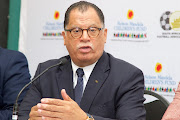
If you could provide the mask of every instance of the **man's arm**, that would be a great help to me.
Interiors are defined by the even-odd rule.
[[[146,118],[146,113],[143,102],[145,101],[144,94],[144,76],[141,70],[137,69],[137,70],[128,74],[129,78],[126,82],[125,80],[121,86],[121,89],[119,89],[119,93],[123,91],[123,93],[125,93],[121,98],[118,103],[116,116],[117,118],[121,118],[127,120],[132,120],[130,119],[137,120],[145,120]],[[123,90],[124,88],[124,92]],[[128,88],[125,88],[126,87]]]
[[[64,88],[63,90],[62,88],[61,93],[63,100],[60,99],[46,98],[41,99],[41,103],[39,103],[31,109],[31,111],[29,115],[30,117],[29,119],[37,120],[41,118],[42,119],[49,119],[69,120],[86,120],[87,118],[87,114],[81,109],[77,103],[68,96]]]
[[[17,52],[14,53],[16,54],[8,54],[12,56],[10,60],[8,62],[8,66],[7,64],[6,68],[3,81],[3,92],[2,90],[3,96],[2,95],[3,101],[3,107],[0,111],[0,119],[7,120],[11,118],[13,105],[15,102],[15,100],[19,92],[23,87],[23,86],[29,82],[30,82],[30,77],[27,60],[25,56],[21,53]],[[20,104],[27,89],[25,89],[19,98],[18,103]]]
[[[124,75],[123,80],[123,82],[118,82],[119,86],[119,89],[112,94],[116,94],[115,98],[111,98],[115,101],[115,112],[112,116],[108,118],[102,117],[98,114],[89,112],[95,119],[96,120],[132,120],[136,120],[134,119],[141,120],[145,120],[145,109],[143,103],[144,99],[143,94],[144,96],[144,78],[142,72],[138,69],[127,71],[127,75]],[[41,80],[37,80],[31,87],[23,101],[20,108],[19,119],[20,120],[28,119],[29,117],[29,112],[31,117],[46,117],[57,118],[64,116],[68,117],[69,112],[70,112],[72,117],[73,114],[77,114],[78,118],[80,118],[79,116],[79,112],[77,112],[72,108],[77,108],[77,111],[81,111],[84,114],[78,105],[78,108],[77,105],[73,100],[69,101],[63,98],[65,100],[59,99],[54,99],[59,97],[53,97],[53,99],[45,97],[41,100],[42,96],[41,92],[45,91],[49,90],[47,84],[40,87],[38,82]],[[46,77],[50,77],[48,76],[44,77],[40,79],[45,80],[41,83],[47,83],[45,82]],[[119,74],[118,74],[115,81],[119,81]],[[64,108],[61,107],[64,105],[68,106]],[[37,71],[41,71],[39,66]],[[66,118],[61,120],[65,120],[68,118],[64,117]],[[67,107],[70,111],[66,110]],[[58,115],[59,113],[57,112],[60,112],[60,116]],[[63,114],[63,111],[67,111],[65,112]],[[55,83],[52,85],[55,85],[56,81]],[[51,92],[48,92],[51,94],[52,90]],[[33,109],[30,108],[33,107]],[[53,73],[49,74],[50,75]],[[70,103],[75,103],[73,104]]]
[[[124,80],[121,84],[118,91],[117,92],[115,108],[116,110],[116,119],[104,118],[100,116],[93,115],[94,119],[97,120],[145,120],[146,118],[146,113],[143,102],[145,100],[143,96],[144,96],[144,77],[142,71],[138,69],[134,70],[132,71],[134,72],[130,71],[129,70],[128,79]]]
[[[27,120],[29,117],[30,110],[35,109],[35,106],[33,109],[32,107],[37,105],[37,103],[39,103],[42,97],[41,98],[41,94],[39,90],[34,83],[34,82],[38,82],[38,80],[36,81],[34,81],[31,86],[29,90],[27,91],[26,95],[20,105],[19,110],[18,116],[18,120]],[[40,67],[41,65],[39,64],[36,72],[35,77],[40,74]]]
[[[80,108],[76,102],[74,101],[66,94],[65,90],[62,90],[61,92],[63,99],[64,100],[59,99],[45,98],[41,99],[41,103],[39,103],[34,107],[31,110],[30,115],[30,119],[41,119],[39,118],[48,119],[72,120],[70,119],[77,120],[86,120],[87,116],[84,111]],[[92,115],[93,116],[95,120],[145,120],[145,110],[143,104],[144,99],[143,96],[144,92],[143,78],[143,76],[141,72],[138,74],[134,74],[136,75],[131,76],[132,84],[132,88],[127,88],[129,89],[125,95],[123,96],[122,101],[120,100],[118,101],[116,113],[116,119],[106,118],[100,116]],[[132,82],[135,81],[137,82]]]

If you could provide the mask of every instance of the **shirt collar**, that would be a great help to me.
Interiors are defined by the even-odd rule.
[[[73,72],[73,76],[74,76],[78,75],[76,74],[76,70],[79,68],[82,68],[84,72],[84,77],[85,75],[86,80],[88,80],[97,62],[97,61],[94,63],[90,65],[84,67],[80,67],[75,64],[74,63],[71,59],[72,68]]]

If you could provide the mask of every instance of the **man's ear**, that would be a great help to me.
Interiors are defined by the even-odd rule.
[[[105,43],[106,43],[107,37],[107,28],[105,28],[104,31],[104,39],[105,37],[104,42]]]
[[[62,31],[62,35],[64,40],[64,45],[66,45],[66,41],[65,43],[66,39],[66,35],[65,31]]]

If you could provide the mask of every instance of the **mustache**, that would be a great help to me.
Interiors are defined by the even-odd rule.
[[[92,43],[81,43],[77,45],[77,49],[79,49],[79,48],[87,46],[92,48],[93,50],[94,48],[94,47]]]

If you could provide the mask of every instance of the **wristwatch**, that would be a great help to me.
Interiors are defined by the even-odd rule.
[[[86,120],[94,120],[93,116],[87,113],[86,113],[88,117],[87,118]]]

